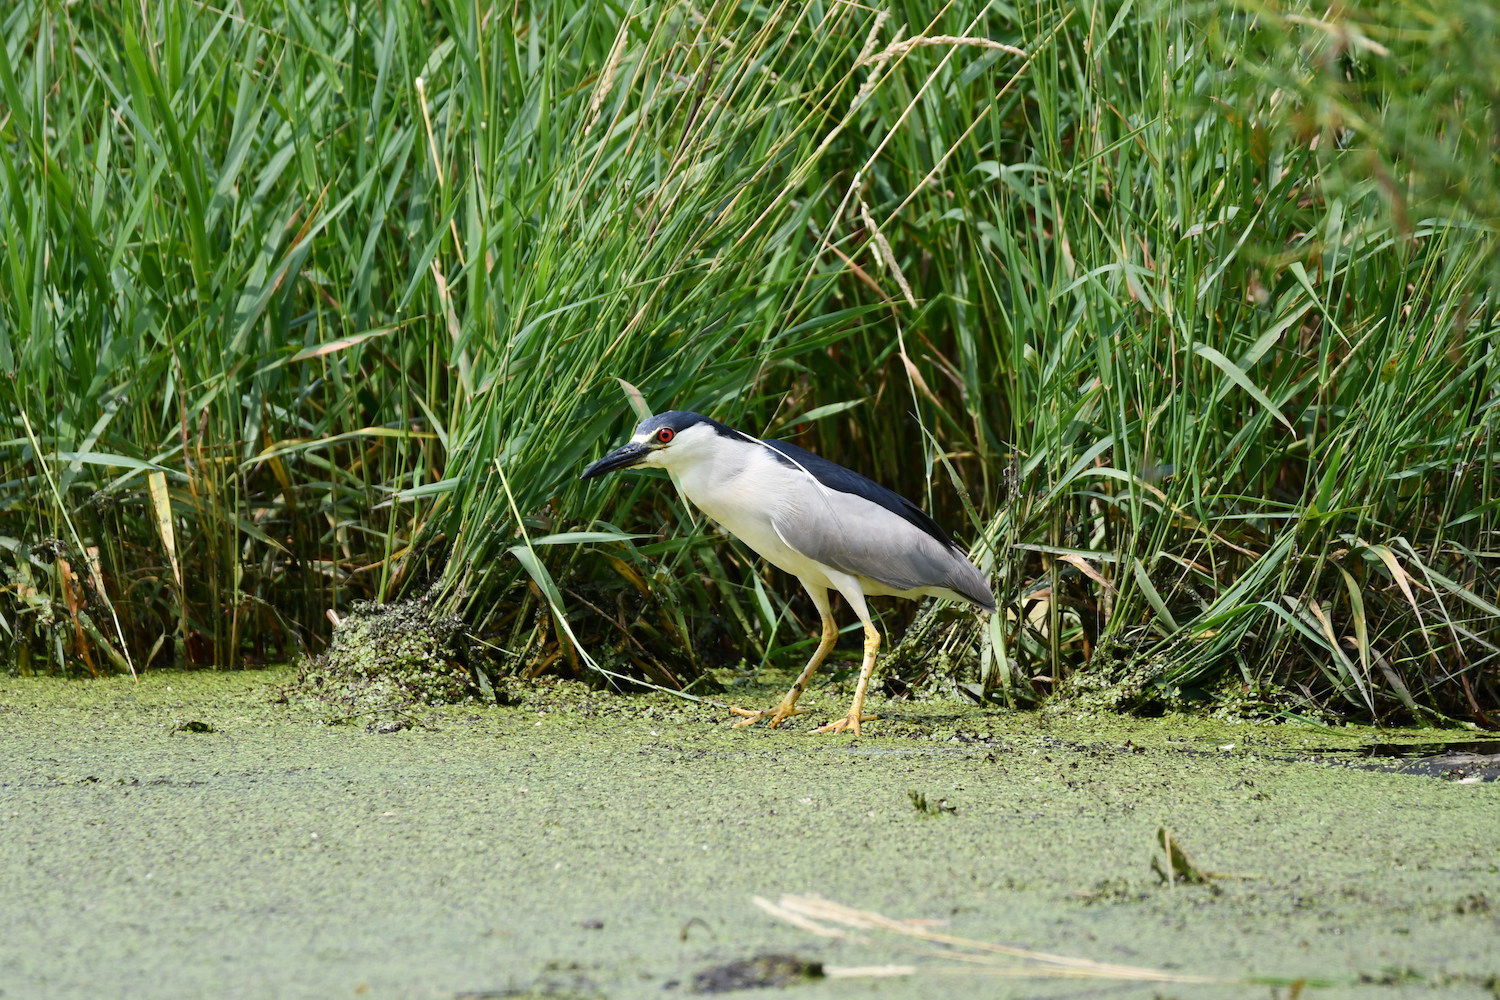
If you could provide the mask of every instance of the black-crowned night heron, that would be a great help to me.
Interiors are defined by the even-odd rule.
[[[937,597],[965,601],[993,613],[995,600],[985,578],[937,524],[912,502],[863,476],[794,445],[777,440],[761,440],[694,412],[668,411],[640,422],[631,441],[586,468],[581,479],[637,466],[662,467],[674,474],[681,493],[695,506],[775,566],[799,578],[822,616],[822,639],[800,675],[776,708],[758,711],[731,708],[745,726],[767,717],[771,728],[801,711],[794,706],[810,680],[837,640],[838,628],[830,607],[829,590],[840,591],[864,624],[864,661],[848,716],[816,731],[860,733],[860,723],[876,717],[863,714],[863,704],[881,640],[867,609],[866,596]]]

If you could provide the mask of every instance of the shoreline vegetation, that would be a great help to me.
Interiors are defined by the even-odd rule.
[[[1397,725],[1500,725],[1500,486],[1494,441],[1500,410],[1500,164],[1500,14],[1489,0],[1376,1],[1356,8],[1170,2],[899,5],[725,2],[494,4],[245,0],[237,5],[19,2],[0,24],[0,651],[9,673],[75,677],[279,663],[322,651],[362,607],[418,609],[438,638],[399,652],[491,688],[544,674],[695,692],[807,656],[812,608],[648,476],[588,487],[576,474],[646,408],[686,408],[807,447],[911,496],[970,547],[1002,606],[992,618],[883,606],[885,691],[1019,708],[1054,700],[1143,714],[1195,709]]]

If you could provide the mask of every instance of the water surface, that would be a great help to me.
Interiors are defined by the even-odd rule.
[[[797,731],[731,730],[718,710],[672,701],[560,692],[508,708],[467,706],[426,713],[424,727],[379,736],[267,698],[286,673],[150,674],[141,682],[0,678],[0,997],[686,997],[703,971],[773,953],[831,966],[914,965],[916,976],[803,982],[787,988],[804,997],[1290,996],[1290,989],[1000,977],[881,937],[867,942],[823,939],[767,915],[751,899],[807,892],[964,936],[1090,959],[1223,977],[1311,978],[1303,996],[1493,998],[1500,987],[1500,786],[1460,767],[1403,773],[1410,760],[1366,755],[1372,744],[1432,744],[1443,734],[1207,723],[1183,718],[1105,722],[939,705],[885,705],[859,741],[804,732],[843,711],[837,696],[815,689]],[[1163,826],[1213,878],[1207,885],[1164,884],[1152,868]]]

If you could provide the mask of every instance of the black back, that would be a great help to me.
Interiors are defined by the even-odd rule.
[[[900,516],[946,546],[956,548],[950,537],[919,507],[899,494],[860,474],[788,442],[767,439],[763,443],[778,454],[784,462],[802,468],[828,488],[862,497]]]

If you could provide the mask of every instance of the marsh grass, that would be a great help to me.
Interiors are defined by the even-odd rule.
[[[229,6],[23,3],[1,15],[0,202],[2,213],[0,543],[6,561],[0,627],[19,670],[101,671],[281,658],[326,639],[326,609],[421,594],[464,619],[496,662],[519,672],[600,670],[674,688],[719,665],[799,658],[807,620],[795,586],[717,538],[651,476],[580,486],[575,473],[633,422],[617,377],[641,388],[646,406],[700,409],[750,430],[795,438],[928,504],[995,578],[1004,613],[978,624],[929,619],[946,657],[901,667],[903,684],[1026,703],[1064,690],[1141,711],[1212,699],[1256,711],[1493,720],[1500,697],[1495,560],[1496,159],[1494,13],[1482,0],[1377,3],[1327,19],[1319,7],[1083,3],[903,5],[571,2],[522,8],[408,0],[354,9],[312,0]]]

